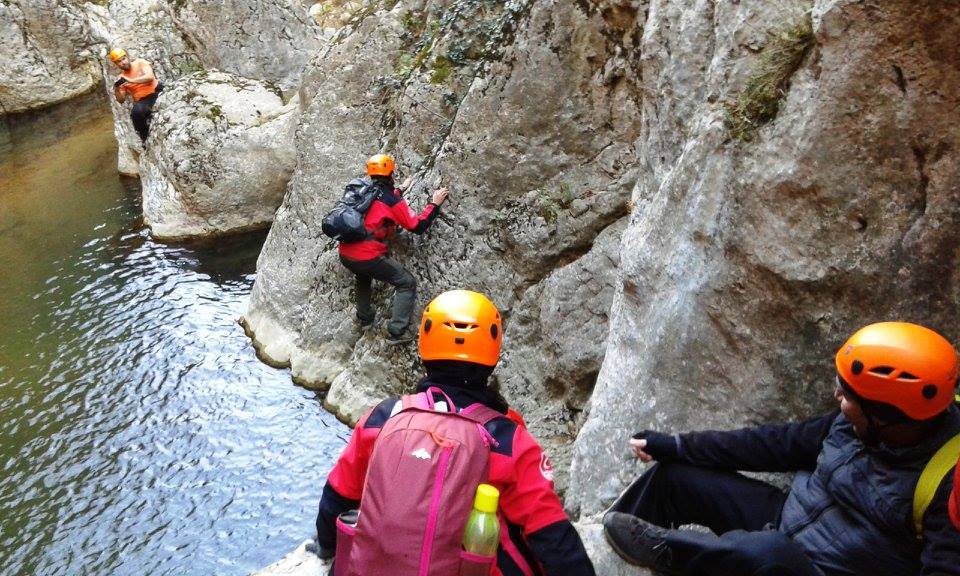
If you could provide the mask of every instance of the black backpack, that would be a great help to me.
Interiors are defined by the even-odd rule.
[[[368,239],[370,235],[364,225],[364,215],[378,195],[379,188],[369,179],[355,178],[346,185],[342,198],[335,205],[332,210],[325,215],[322,221],[322,231],[326,236],[341,242],[356,242]]]

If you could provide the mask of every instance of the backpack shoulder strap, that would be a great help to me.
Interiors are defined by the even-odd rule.
[[[913,505],[913,520],[916,536],[922,539],[922,530],[923,518],[943,479],[957,463],[960,456],[960,434],[957,434],[942,446],[927,463],[920,476],[914,492]]]
[[[479,403],[475,403],[468,406],[459,412],[460,415],[469,419],[483,426],[494,419],[498,418],[507,418],[506,415],[484,405]]]

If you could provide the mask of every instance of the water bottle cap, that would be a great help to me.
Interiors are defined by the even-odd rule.
[[[477,489],[474,505],[475,509],[482,512],[495,513],[498,507],[499,491],[494,487],[488,484],[480,484]]]

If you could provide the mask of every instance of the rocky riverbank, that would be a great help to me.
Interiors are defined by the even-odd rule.
[[[122,170],[143,174],[146,217],[160,236],[210,235],[272,223],[244,323],[265,361],[290,367],[297,383],[325,391],[328,408],[350,422],[377,398],[408,388],[418,375],[415,350],[387,347],[375,332],[361,334],[353,319],[351,278],[320,231],[320,219],[368,154],[386,149],[418,180],[407,198],[417,208],[438,185],[450,186],[452,200],[429,235],[396,241],[392,252],[419,280],[419,305],[440,291],[461,286],[487,293],[504,312],[506,351],[496,375],[506,395],[557,461],[557,481],[571,514],[593,519],[637,471],[624,442],[634,430],[724,427],[810,415],[830,403],[831,353],[856,327],[882,319],[905,319],[934,327],[956,342],[959,336],[960,136],[954,117],[960,105],[960,58],[951,47],[960,27],[954,10],[940,2],[834,0],[757,2],[698,0],[590,0],[575,3],[538,0],[488,3],[471,0],[417,0],[313,9],[321,23],[307,17],[306,4],[235,0],[222,9],[207,2],[153,0],[86,8],[105,29],[125,31],[112,37],[154,62],[169,88],[157,103],[157,122],[144,154],[121,107],[115,106]],[[596,545],[597,562],[605,562],[606,547]],[[382,311],[390,294],[376,296]],[[584,519],[584,535],[596,527]]]

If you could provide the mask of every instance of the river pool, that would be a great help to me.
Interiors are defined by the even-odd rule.
[[[167,245],[153,242],[142,225],[137,180],[121,179],[116,173],[116,148],[108,107],[95,94],[42,113],[0,121],[0,523],[0,574],[174,574],[179,575],[246,574],[278,559],[311,534],[322,483],[350,431],[324,410],[316,394],[293,385],[288,371],[273,369],[258,361],[238,322],[254,279],[256,259],[265,235],[255,234],[198,245]]]

